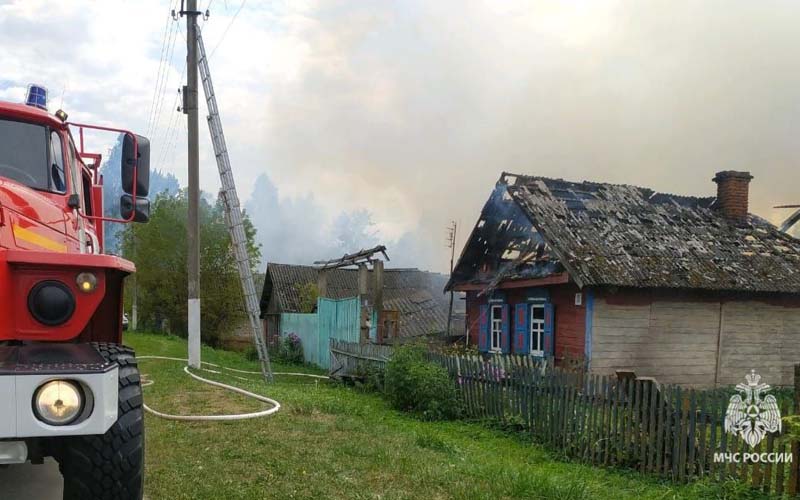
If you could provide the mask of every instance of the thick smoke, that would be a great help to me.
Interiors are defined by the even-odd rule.
[[[209,48],[225,37],[210,61],[235,177],[244,200],[254,193],[251,206],[264,206],[261,237],[267,258],[305,262],[345,252],[334,229],[337,216],[367,210],[373,223],[356,227],[347,245],[366,246],[375,239],[389,246],[393,263],[445,270],[449,255],[443,240],[450,219],[460,221],[459,249],[501,171],[641,185],[665,192],[711,197],[716,191],[711,179],[718,169],[751,170],[751,210],[777,224],[792,213],[771,206],[800,202],[796,181],[800,96],[800,4],[783,0],[679,2],[668,0],[645,2],[607,0],[566,2],[460,0],[369,2],[311,0],[299,2],[249,2],[231,30],[226,29],[236,8],[215,1],[202,32]],[[44,83],[56,98],[65,89],[64,107],[76,121],[114,122],[145,132],[168,8],[162,1],[115,2],[20,0],[0,4],[0,62],[0,95],[19,95],[29,81]],[[219,180],[207,135],[201,142],[201,182],[203,191],[217,193]],[[171,65],[165,109],[170,109],[183,63],[181,38]],[[163,166],[185,183],[185,145],[181,126],[174,159]],[[166,117],[151,138],[158,159],[171,142],[165,139]],[[254,186],[262,173],[268,173],[274,196],[264,200]],[[138,20],[130,36],[118,37],[119,13]]]
[[[717,188],[710,180],[719,169],[749,170],[755,177],[751,185],[751,211],[778,223],[792,212],[771,209],[775,204],[800,202],[795,173],[800,155],[798,108],[800,101],[800,60],[793,49],[800,45],[800,6],[790,2],[502,2],[412,2],[350,2],[328,9],[314,5],[286,19],[289,39],[302,40],[302,56],[291,78],[274,81],[263,117],[263,145],[272,178],[278,186],[307,185],[325,206],[367,206],[378,228],[395,229],[394,238],[409,230],[419,236],[411,247],[426,246],[416,264],[442,269],[448,260],[442,237],[449,219],[461,220],[461,245],[501,171],[639,185],[677,194],[713,196]]]
[[[273,262],[310,265],[315,261],[340,257],[344,254],[382,244],[387,246],[392,267],[413,267],[425,265],[429,260],[425,252],[424,239],[419,234],[407,233],[397,239],[385,238],[377,227],[369,210],[363,208],[335,213],[326,210],[309,194],[294,198],[283,197],[267,175],[263,174],[256,181],[251,198],[245,203],[245,209],[257,230],[257,240],[262,246],[262,263]]]

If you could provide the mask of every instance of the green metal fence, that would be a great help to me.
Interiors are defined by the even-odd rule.
[[[303,347],[304,361],[309,364],[320,365],[319,349],[317,348],[318,330],[318,315],[314,313],[309,314],[295,313],[285,313],[281,315],[280,323],[281,327],[281,336],[284,337],[293,333],[299,337]]]
[[[285,313],[281,315],[281,324],[280,329],[282,337],[293,333],[300,337],[303,348],[305,361],[325,369],[330,368],[330,339],[358,343],[360,334],[360,299],[356,297],[338,300],[323,298],[318,299],[317,313],[307,314]]]

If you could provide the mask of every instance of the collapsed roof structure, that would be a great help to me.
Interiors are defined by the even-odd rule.
[[[413,269],[390,269],[383,270],[383,308],[399,311],[399,336],[409,337],[446,332],[449,300],[442,292],[447,279],[445,275]],[[268,263],[261,299],[262,318],[269,314],[308,312],[302,310],[300,293],[304,286],[317,284],[321,268],[311,266]],[[326,296],[334,300],[358,296],[358,269],[329,268],[325,270],[327,277]],[[454,331],[463,331],[464,301],[458,300],[454,316],[461,326],[453,326]],[[371,296],[375,280],[369,279],[368,288]]]
[[[502,281],[525,280],[547,278],[572,280],[579,286],[606,286],[790,293],[800,293],[800,241],[783,232],[767,221],[746,211],[746,183],[744,194],[744,212],[730,216],[720,205],[719,197],[696,197],[667,194],[636,186],[589,182],[575,182],[536,176],[517,175],[503,172],[485,206],[447,286],[456,289],[477,289],[486,294]],[[749,174],[722,171],[715,179],[718,183],[749,181]]]

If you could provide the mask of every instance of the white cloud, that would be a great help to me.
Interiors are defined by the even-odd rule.
[[[294,210],[308,218],[324,213],[315,244],[330,244],[330,226],[337,213],[368,209],[383,240],[394,241],[421,266],[444,269],[449,258],[441,237],[450,218],[462,221],[462,241],[502,169],[560,177],[631,183],[676,193],[713,195],[712,174],[721,169],[749,169],[756,176],[751,189],[753,210],[776,221],[783,215],[770,205],[797,202],[796,165],[800,147],[796,140],[800,94],[800,62],[793,52],[800,42],[800,5],[777,1],[641,2],[627,1],[548,2],[473,0],[366,2],[333,0],[261,2],[249,0],[210,61],[237,183],[244,199],[250,197],[259,175],[267,172],[282,200],[290,200]],[[45,83],[57,98],[65,87],[64,106],[74,119],[116,124],[144,132],[147,128],[165,26],[169,0],[55,2],[24,0],[0,5],[0,98],[15,98],[29,81]],[[156,163],[185,182],[184,116],[171,111],[184,59],[183,21],[168,68],[160,121],[152,138]],[[208,50],[215,48],[241,3],[215,1],[202,27]],[[201,122],[201,182],[204,190],[215,193],[219,182],[205,126]]]

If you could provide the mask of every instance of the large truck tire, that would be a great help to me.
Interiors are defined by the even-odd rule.
[[[141,500],[143,493],[144,467],[144,431],[143,400],[138,367],[133,349],[120,345],[108,343],[92,343],[98,352],[106,359],[119,364],[118,375],[118,419],[104,435],[80,436],[68,438],[64,444],[59,461],[64,480],[64,500],[90,500],[94,499]]]

